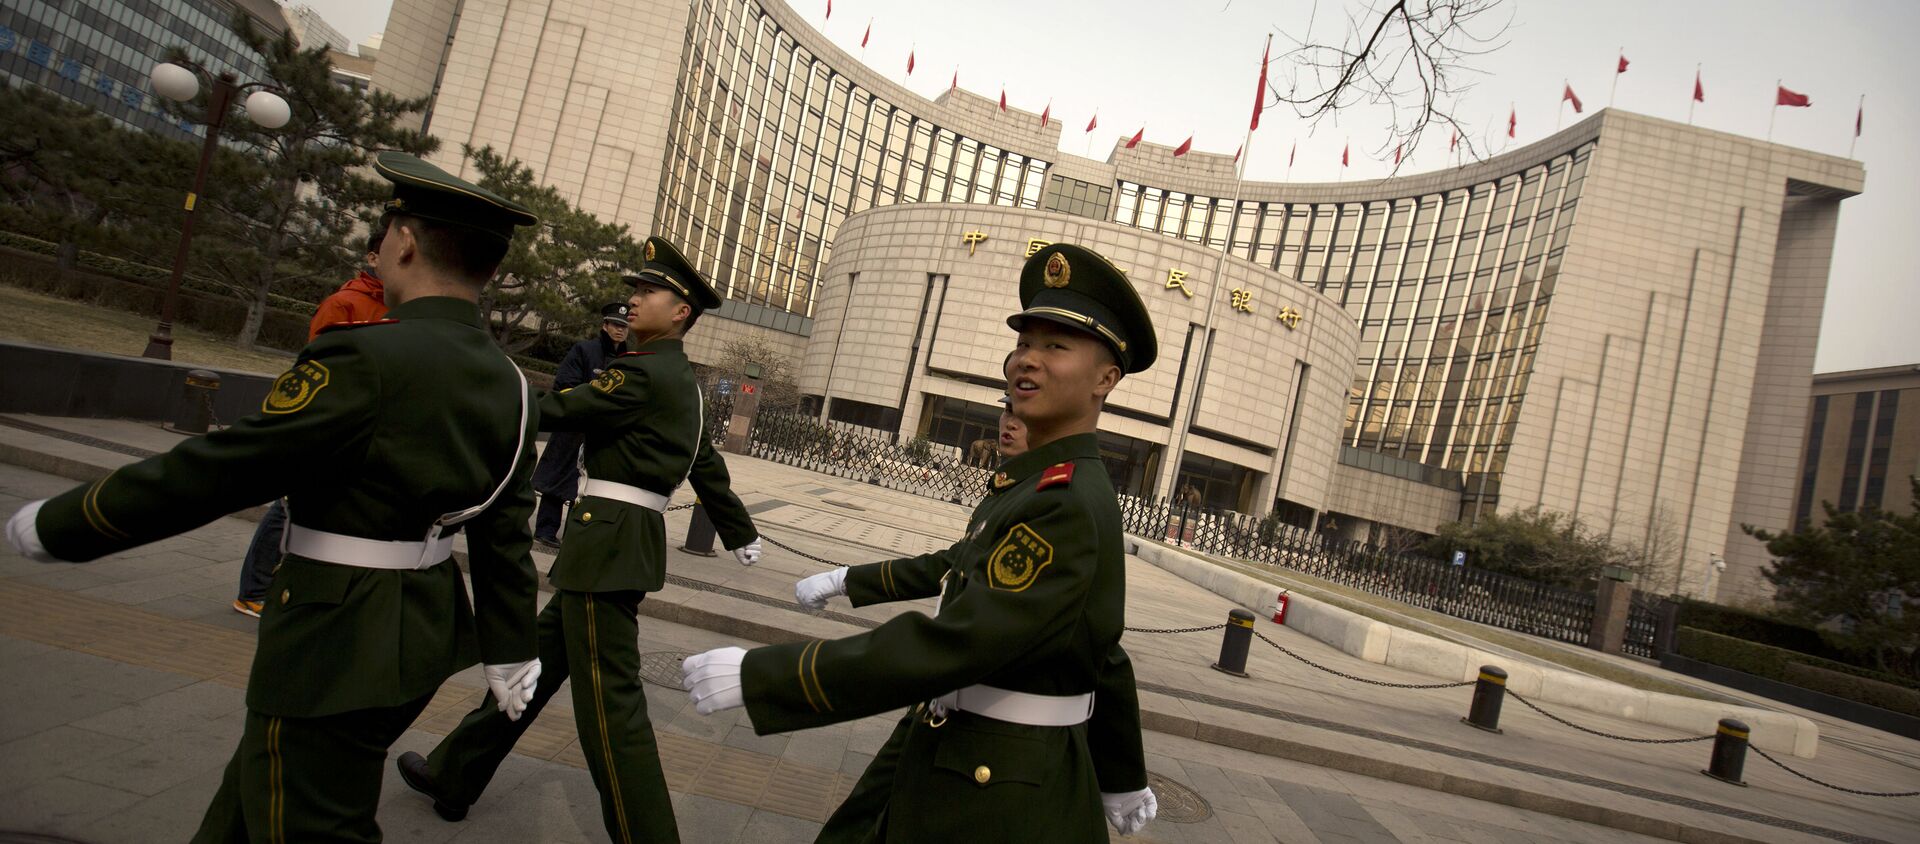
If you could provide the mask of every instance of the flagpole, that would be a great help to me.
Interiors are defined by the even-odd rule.
[[[1776,93],[1775,102],[1770,111],[1769,127],[1767,134],[1767,140],[1770,144],[1776,118],[1779,102],[1779,89],[1783,80],[1776,79]]]
[[[1689,101],[1690,103],[1689,107],[1688,126],[1693,125],[1695,107],[1698,103],[1698,99],[1690,93]],[[1696,69],[1696,91],[1699,90],[1702,65],[1697,62]]]
[[[1856,119],[1856,130],[1850,142],[1848,157],[1850,159],[1854,158],[1854,154],[1860,132],[1860,125],[1863,117],[1864,101],[1864,94],[1861,94],[1859,101]]]
[[[1613,83],[1610,89],[1608,108],[1613,107],[1617,90],[1618,79],[1622,75],[1619,69],[1619,65],[1617,60],[1616,65],[1616,72],[1613,76]],[[1624,58],[1624,45],[1621,46],[1619,58]]]
[[[1228,210],[1229,216],[1226,232],[1220,252],[1216,258],[1212,275],[1208,280],[1210,286],[1203,324],[1209,341],[1214,330],[1214,318],[1221,291],[1220,275],[1233,240],[1233,229],[1238,217],[1238,206],[1244,191],[1244,175],[1250,156],[1250,140],[1254,130],[1251,120],[1240,149],[1241,155],[1235,163],[1235,184],[1233,201]],[[1187,424],[1181,424],[1178,448],[1169,456],[1173,469],[1172,483],[1177,486],[1185,456],[1192,421],[1198,414],[1198,399],[1210,364],[1211,341],[1200,344],[1200,351],[1194,379],[1193,400],[1188,402]],[[1270,48],[1271,38],[1269,34],[1267,42]]]

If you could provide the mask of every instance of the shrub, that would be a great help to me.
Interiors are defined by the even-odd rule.
[[[1793,685],[1920,718],[1920,691],[1889,683],[1805,664],[1788,663],[1784,670],[1785,681]]]
[[[1678,625],[1842,662],[1851,662],[1846,653],[1826,641],[1818,630],[1762,615],[1702,601],[1679,599]]]
[[[1799,664],[1907,688],[1920,689],[1920,681],[1861,668],[1792,651],[1683,626],[1677,632],[1677,650],[1681,655],[1704,662],[1791,684],[1787,669],[1790,665]]]

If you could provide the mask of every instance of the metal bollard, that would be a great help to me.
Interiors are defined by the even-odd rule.
[[[203,434],[208,431],[213,418],[212,407],[213,394],[219,390],[221,381],[219,374],[203,369],[195,369],[188,372],[184,380],[183,398],[172,424],[173,429],[181,433]]]
[[[1508,675],[1506,671],[1496,666],[1481,666],[1475,686],[1468,716],[1462,722],[1479,729],[1496,733],[1503,733],[1498,724],[1505,694]]]
[[[1715,736],[1709,766],[1701,772],[1721,781],[1745,787],[1742,777],[1745,757],[1749,743],[1749,726],[1736,719],[1726,718],[1719,721]]]
[[[712,557],[718,555],[714,550],[716,530],[702,503],[695,503],[685,541],[680,550],[700,556]]]
[[[1245,667],[1253,631],[1255,616],[1244,609],[1236,608],[1229,612],[1229,620],[1224,631],[1219,659],[1211,668],[1239,677],[1248,677]]]

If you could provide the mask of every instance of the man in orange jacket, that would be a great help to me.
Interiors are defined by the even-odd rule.
[[[378,253],[387,228],[383,219],[375,225],[366,242],[365,268],[320,303],[310,323],[309,343],[327,327],[340,323],[373,321],[383,318],[388,309],[384,296],[384,284],[378,276]],[[235,611],[258,618],[274,568],[281,558],[281,542],[286,522],[284,503],[275,499],[262,517],[246,554],[239,585],[239,593],[232,605]]]

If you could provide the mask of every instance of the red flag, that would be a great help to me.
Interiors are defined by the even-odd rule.
[[[1626,72],[1629,66],[1629,62],[1622,53],[1618,60],[1616,74],[1620,74]]]
[[[1458,134],[1457,128],[1455,128],[1450,135],[1449,151],[1452,152],[1457,148]]]
[[[1042,120],[1042,127],[1044,128],[1049,125],[1050,119],[1050,110],[1051,104],[1049,100],[1047,106],[1043,109]]]
[[[1234,162],[1237,164],[1240,158],[1244,148],[1244,144],[1236,148],[1236,152],[1234,158]]]
[[[952,82],[949,89],[957,90],[957,67],[953,74]]]
[[[915,67],[915,50],[911,49],[910,50],[909,58],[907,64],[907,75],[911,75]]]
[[[1125,143],[1125,149],[1134,149],[1141,141],[1144,134],[1144,126],[1139,130]]]
[[[1704,91],[1699,71],[1697,69],[1695,85],[1693,92],[1693,100],[1696,102],[1704,102]]]
[[[1396,144],[1394,162],[1396,166],[1400,164],[1402,159],[1402,144]]]
[[[1004,113],[1007,109],[1007,100],[1005,91],[1003,85],[1003,89],[1000,95],[999,106],[1000,110]]]
[[[1509,124],[1507,133],[1510,139],[1515,137],[1517,123],[1517,114],[1514,109],[1510,106],[1510,111]]]
[[[1250,127],[1250,131],[1257,130],[1263,108],[1265,91],[1267,86],[1267,71],[1270,52],[1271,36],[1269,36],[1266,47],[1263,51],[1263,55]]]
[[[1577,115],[1583,112],[1583,104],[1579,97],[1572,91],[1570,84],[1566,84],[1563,93],[1563,101],[1571,103]]]
[[[1794,107],[1808,107],[1812,104],[1808,95],[1795,92],[1782,86],[1778,86],[1776,105]]]
[[[1097,110],[1088,123],[1085,132],[1092,132],[1097,126]]]
[[[826,7],[826,13],[825,17],[830,20],[832,9],[832,5],[831,0],[827,0]]]
[[[1856,117],[1855,134],[1855,139],[1861,135],[1863,123],[1864,104],[1863,99],[1857,111]]]
[[[1173,151],[1174,157],[1178,157],[1190,152],[1192,145],[1193,137],[1191,136]]]
[[[1297,152],[1297,140],[1291,145],[1288,162],[1288,166],[1291,167],[1294,163]]]
[[[1347,167],[1349,163],[1350,143],[1343,147],[1343,151],[1341,161],[1343,167]]]
[[[868,41],[870,37],[871,33],[872,20],[870,19],[869,23],[866,29],[861,42],[861,47],[864,48],[868,45]]]

